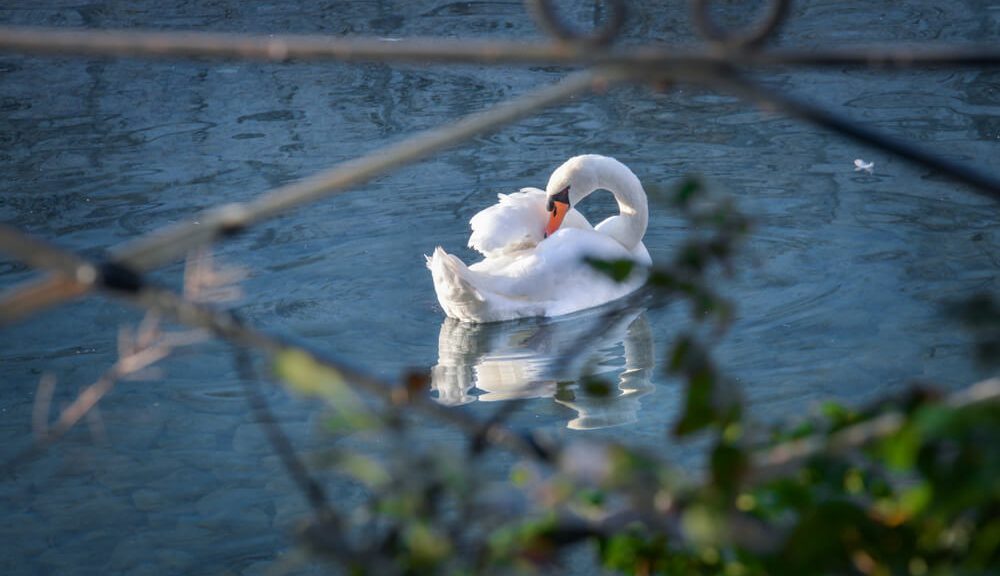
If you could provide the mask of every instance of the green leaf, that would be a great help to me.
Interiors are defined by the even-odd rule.
[[[712,483],[726,494],[733,496],[738,488],[749,465],[749,460],[744,451],[734,444],[720,442],[713,450],[711,456],[711,471]]]
[[[693,200],[701,194],[703,190],[703,186],[699,180],[693,177],[687,177],[678,187],[674,194],[673,201],[674,205],[682,209],[687,208],[691,204]]]
[[[653,287],[663,289],[664,291],[671,292],[681,290],[683,282],[678,278],[675,271],[671,269],[660,267],[654,267],[651,271],[647,282]]]
[[[916,515],[923,511],[931,501],[933,496],[933,491],[929,483],[923,482],[906,490],[900,495],[899,501],[902,509],[910,516]]]
[[[276,354],[273,367],[276,376],[288,384],[291,389],[303,394],[323,398],[334,411],[334,416],[327,424],[334,430],[371,428],[379,425],[379,421],[364,402],[350,387],[341,373],[333,368],[319,363],[310,355],[298,350],[284,350]]]
[[[605,274],[617,282],[621,282],[628,278],[635,267],[635,262],[627,259],[609,260],[603,260],[591,258],[587,258],[586,261],[591,267]]]
[[[405,541],[413,562],[418,568],[427,568],[447,560],[452,551],[452,544],[445,534],[440,532],[432,526],[423,522],[413,522],[407,526],[404,536]]]
[[[353,477],[372,489],[379,489],[389,484],[391,476],[387,469],[379,462],[372,458],[358,454],[346,452],[338,457],[335,464],[338,470]]]
[[[853,418],[853,413],[839,403],[832,401],[827,401],[822,404],[819,411],[830,421],[835,429],[839,428],[845,424],[850,423]]]
[[[320,364],[310,355],[302,351],[291,349],[285,349],[276,354],[273,366],[275,374],[289,385],[293,390],[306,395],[330,397],[335,397],[341,394],[345,386],[345,380],[340,372],[330,367]]]
[[[670,356],[668,366],[668,370],[673,373],[681,372],[682,368],[688,365],[688,359],[696,345],[693,339],[689,336],[681,336],[677,341]]]
[[[675,259],[675,266],[681,270],[685,270],[696,273],[701,273],[707,266],[706,254],[703,248],[699,243],[693,241],[685,244],[680,250]]]
[[[921,444],[921,435],[917,427],[912,425],[905,425],[895,433],[882,440],[879,446],[878,451],[888,466],[896,470],[911,470],[916,463]]]
[[[725,534],[725,524],[717,511],[707,506],[699,504],[688,507],[681,517],[681,527],[686,538],[699,546],[710,546],[720,543]]]
[[[678,436],[684,436],[698,431],[707,427],[715,422],[715,413],[712,402],[715,380],[714,374],[709,369],[704,369],[690,376],[687,391],[687,395],[683,414],[674,429],[674,434]]]
[[[843,500],[830,500],[819,504],[814,508],[802,511],[802,517],[785,542],[784,549],[775,557],[780,560],[781,572],[790,574],[817,573],[854,573],[851,562],[852,554],[866,537],[871,537],[874,527],[866,512],[854,503]]]
[[[612,386],[607,380],[591,375],[586,375],[581,380],[581,387],[584,392],[591,396],[603,398],[611,396]]]

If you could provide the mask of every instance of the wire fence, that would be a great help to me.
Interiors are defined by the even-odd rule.
[[[695,83],[725,91],[902,157],[969,185],[971,190],[1000,201],[1000,177],[975,167],[952,162],[929,150],[864,127],[832,111],[784,96],[747,79],[746,72],[780,67],[792,69],[853,66],[883,69],[929,67],[995,67],[1000,65],[1000,48],[875,47],[866,49],[770,50],[761,46],[774,35],[788,14],[789,0],[770,0],[761,19],[741,30],[724,30],[713,21],[710,0],[691,0],[693,20],[705,44],[699,51],[655,44],[618,49],[614,44],[624,23],[625,5],[622,0],[605,2],[605,24],[593,32],[582,32],[565,23],[549,0],[526,0],[525,4],[550,39],[536,42],[479,40],[339,38],[308,36],[259,36],[187,32],[151,32],[112,30],[72,30],[0,27],[0,52],[25,54],[146,58],[212,58],[287,62],[305,60],[437,64],[549,64],[584,68],[556,83],[437,128],[421,132],[303,180],[265,192],[249,202],[218,206],[179,223],[109,248],[106,260],[93,261],[29,236],[12,225],[0,225],[0,249],[48,274],[0,293],[0,322],[9,322],[96,290],[115,295],[143,309],[154,310],[185,324],[201,328],[234,344],[272,353],[296,350],[392,405],[405,403],[484,441],[536,458],[550,458],[552,450],[494,420],[484,422],[432,401],[420,386],[407,387],[369,374],[361,368],[303,344],[246,325],[234,313],[188,300],[182,295],[147,278],[146,273],[179,260],[194,250],[243,232],[268,219],[359,186],[376,177],[581,94],[625,82],[663,86],[663,81]],[[276,427],[270,423],[271,440],[317,509],[326,506]],[[804,446],[796,453],[762,455],[755,473],[766,477],[769,467],[784,467],[815,447]],[[959,399],[994,400],[1000,395],[1000,382],[990,381]],[[845,438],[845,444],[860,444],[894,426],[887,420],[882,428]],[[45,445],[40,442],[4,466],[11,470]],[[260,421],[268,421],[266,403],[250,389]],[[257,380],[250,371],[241,370],[245,381]]]

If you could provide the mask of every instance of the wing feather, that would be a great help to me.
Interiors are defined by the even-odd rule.
[[[472,231],[468,243],[469,247],[488,257],[495,257],[533,248],[544,239],[544,229],[549,216],[546,210],[547,194],[538,188],[525,188],[518,192],[509,194],[498,194],[498,202],[476,214],[470,221]],[[572,208],[564,219],[563,227],[588,229],[592,228],[584,216]]]

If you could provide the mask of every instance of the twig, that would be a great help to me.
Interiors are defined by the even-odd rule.
[[[202,247],[189,254],[185,264],[184,283],[182,293],[186,299],[198,302],[224,302],[236,300],[242,297],[242,290],[237,283],[247,276],[243,268],[229,266],[219,267],[215,266],[211,250]]]
[[[244,347],[233,346],[233,352],[235,365],[255,419],[264,430],[270,444],[281,460],[284,467],[311,506],[318,522],[341,524],[334,511],[330,506],[323,488],[309,473],[308,469],[298,456],[290,441],[276,421],[265,396],[260,392],[252,360]]]
[[[0,292],[0,325],[8,324],[42,310],[60,304],[87,293],[90,287],[58,274],[48,274],[39,278],[32,279],[23,283]]]
[[[625,21],[626,11],[624,0],[605,0],[609,5],[610,13],[601,27],[589,33],[584,33],[570,26],[560,18],[559,12],[553,4],[552,0],[524,0],[528,9],[541,29],[551,36],[563,42],[576,43],[593,46],[602,46],[610,44],[619,34]],[[600,0],[595,3],[595,11],[600,9],[601,4]]]
[[[108,438],[107,431],[101,413],[99,404],[95,404],[85,415],[86,420],[90,431],[92,440],[95,444],[104,445],[108,444]]]
[[[0,223],[0,249],[16,257],[23,262],[35,268],[57,272],[76,283],[85,286],[93,284],[98,277],[99,273],[96,267],[69,251],[64,250],[54,245],[27,235],[10,225]]]
[[[489,416],[480,426],[479,430],[470,436],[468,451],[470,457],[474,457],[478,456],[483,452],[485,448],[491,445],[486,440],[491,431],[495,427],[502,426],[506,420],[525,404],[523,399],[514,399],[504,403]]]
[[[406,401],[408,406],[457,427],[466,434],[473,435],[482,428],[482,423],[463,412],[450,409],[435,402],[428,395],[412,394],[399,394],[397,386],[333,358],[323,352],[285,338],[269,334],[245,325],[232,313],[189,301],[167,288],[145,281],[139,276],[129,277],[127,283],[107,272],[123,273],[116,265],[95,265],[71,253],[29,237],[12,227],[0,223],[0,246],[16,258],[32,260],[32,250],[39,247],[60,258],[45,258],[39,263],[61,273],[66,268],[72,270],[82,265],[101,271],[93,283],[94,287],[126,300],[139,307],[168,315],[183,324],[206,329],[216,336],[241,345],[254,347],[273,354],[290,351],[296,351],[306,355],[318,364],[339,373],[345,380],[391,404]],[[531,438],[526,438],[506,427],[495,425],[489,427],[485,437],[486,441],[532,457],[542,457]]]
[[[48,434],[49,415],[51,408],[51,402],[54,394],[56,379],[52,373],[46,372],[42,376],[37,387],[32,414],[32,428],[36,442],[44,441]]]
[[[59,303],[87,292],[98,278],[99,274],[97,268],[72,254],[43,241],[37,240],[22,233],[12,226],[0,223],[0,249],[14,256],[33,267],[51,272],[49,276],[39,279],[34,279],[0,293],[0,323],[8,323],[25,315]]]
[[[217,336],[241,345],[251,346],[273,354],[295,351],[306,355],[319,365],[337,372],[347,381],[356,387],[374,395],[388,403],[395,403],[406,397],[407,406],[419,410],[440,421],[453,425],[467,434],[474,434],[483,426],[478,420],[460,411],[452,410],[433,401],[428,395],[398,394],[398,386],[353,367],[303,343],[295,342],[288,338],[269,334],[242,324],[231,313],[186,301],[169,289],[148,285],[128,299],[140,307],[159,310],[184,324],[205,328]],[[532,442],[508,428],[500,426],[490,426],[485,440],[516,452],[534,457],[539,455]]]
[[[168,346],[159,345],[139,351],[120,359],[93,383],[83,390],[71,404],[62,410],[57,421],[51,426],[41,423],[46,418],[51,397],[51,390],[40,384],[38,394],[43,397],[36,400],[36,406],[33,416],[36,437],[33,443],[16,454],[0,466],[0,476],[9,473],[60,439],[94,408],[106,394],[112,390],[116,382],[124,375],[135,372],[153,364],[166,357],[170,351]]]

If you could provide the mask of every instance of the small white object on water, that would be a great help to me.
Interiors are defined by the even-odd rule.
[[[864,171],[872,175],[874,168],[874,162],[866,162],[861,159],[855,159],[854,161],[855,171]]]

